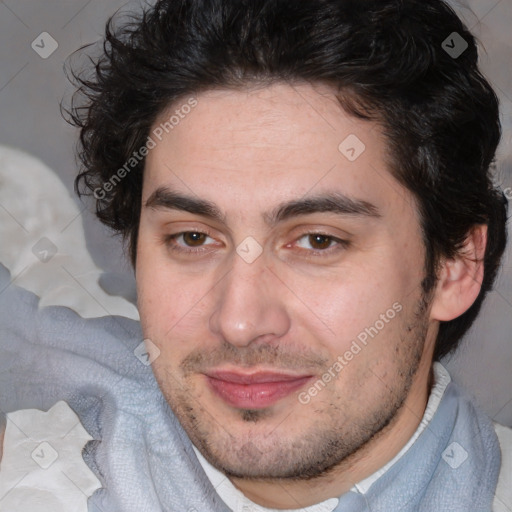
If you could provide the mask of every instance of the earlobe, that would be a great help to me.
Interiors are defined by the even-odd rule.
[[[484,259],[487,242],[487,225],[475,225],[467,236],[464,246],[453,259],[445,259],[442,263],[438,281],[431,308],[431,319],[439,321],[449,321],[458,317],[470,308],[480,293],[484,274]]]

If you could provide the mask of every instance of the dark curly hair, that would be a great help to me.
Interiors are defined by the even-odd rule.
[[[135,265],[144,165],[144,157],[132,162],[133,168],[111,187],[103,187],[145,143],[156,118],[172,104],[211,88],[238,88],[282,82],[320,82],[333,86],[344,109],[354,116],[378,122],[383,128],[389,144],[390,167],[395,178],[416,196],[426,250],[424,293],[431,293],[436,282],[440,258],[456,256],[474,224],[488,225],[488,242],[484,259],[484,278],[478,298],[466,312],[455,320],[441,323],[435,350],[435,360],[453,351],[478,314],[484,297],[494,282],[506,243],[507,202],[502,192],[494,187],[490,170],[500,138],[498,98],[477,67],[477,47],[474,37],[448,5],[441,0],[311,0],[304,2],[285,0],[160,0],[117,24],[117,16],[109,20],[100,56],[93,58],[92,76],[87,77],[83,71],[72,73],[79,87],[69,110],[72,124],[81,128],[79,155],[83,167],[74,184],[78,193],[95,195],[97,217],[128,241],[131,260]]]

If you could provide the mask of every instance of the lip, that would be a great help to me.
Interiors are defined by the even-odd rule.
[[[236,408],[253,409],[261,409],[271,406],[281,399],[288,396],[302,387],[311,379],[313,375],[297,375],[267,371],[260,371],[249,373],[241,372],[216,370],[205,374],[210,389],[226,403]]]

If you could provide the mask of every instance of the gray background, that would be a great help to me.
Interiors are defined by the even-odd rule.
[[[139,4],[122,0],[2,0],[0,4],[0,144],[19,148],[39,158],[57,173],[72,196],[72,186],[77,168],[74,157],[76,132],[62,120],[58,103],[69,96],[71,89],[64,76],[63,67],[65,59],[82,45],[96,41],[102,36],[106,19],[120,8]],[[459,351],[447,364],[455,379],[465,385],[489,414],[499,422],[512,426],[512,290],[511,245],[496,288],[489,298],[480,317]],[[505,131],[500,149],[497,180],[504,188],[512,186],[512,30],[512,0],[471,0],[467,2],[452,2],[480,40],[483,71],[494,85],[502,101],[502,119]],[[88,247],[97,265],[105,271],[104,287],[111,293],[120,293],[134,300],[134,285],[131,271],[123,256],[118,240],[112,237],[94,218],[88,208],[74,222],[82,222],[85,229]],[[42,59],[30,45],[42,32],[48,32],[58,43],[58,48],[48,59]]]

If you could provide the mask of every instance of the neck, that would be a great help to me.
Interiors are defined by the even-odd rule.
[[[432,364],[430,359],[421,363],[406,400],[391,422],[367,443],[326,475],[310,480],[289,482],[285,480],[259,481],[231,478],[232,482],[247,498],[263,507],[281,509],[291,509],[308,507],[334,497],[338,497],[347,492],[357,483],[368,477],[391,461],[407,443],[417,429],[424,415],[433,379]]]

